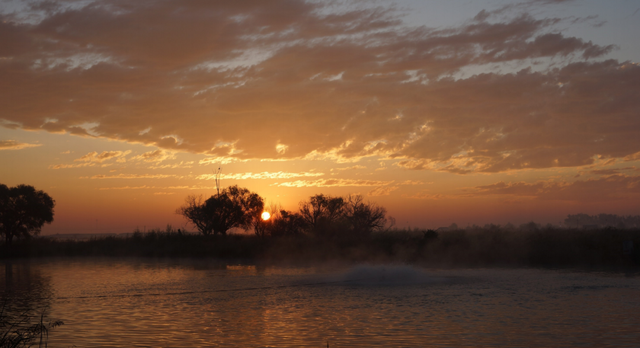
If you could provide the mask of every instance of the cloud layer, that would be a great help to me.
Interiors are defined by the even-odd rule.
[[[496,172],[527,168],[572,167],[593,163],[595,157],[629,158],[640,151],[640,65],[603,59],[615,46],[603,46],[564,34],[557,28],[571,24],[560,18],[536,18],[515,7],[492,12],[485,11],[453,28],[407,27],[396,10],[383,7],[339,8],[332,5],[294,0],[225,2],[140,1],[98,1],[68,5],[54,2],[37,3],[18,12],[3,14],[0,23],[0,94],[0,124],[8,128],[39,129],[157,145],[164,150],[203,153],[220,160],[326,158],[342,162],[354,161],[366,155],[396,160],[397,165],[408,169],[448,171],[453,173]],[[140,155],[139,161],[160,162],[172,153],[162,151]],[[100,163],[111,154],[93,154],[86,163]],[[468,73],[489,66],[488,74]],[[526,6],[543,6],[545,2],[533,2]]]
[[[32,147],[36,147],[41,146],[41,144],[37,144],[23,143],[13,140],[0,140],[0,150],[18,150]]]
[[[640,176],[631,176],[619,174],[614,174],[601,177],[584,180],[578,180],[574,182],[567,182],[539,181],[534,183],[518,182],[509,182],[511,183],[500,182],[491,185],[479,186],[472,190],[472,195],[503,195],[525,197],[548,200],[585,201],[636,200],[640,197]]]

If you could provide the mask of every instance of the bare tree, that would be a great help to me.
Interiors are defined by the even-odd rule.
[[[313,233],[320,234],[327,234],[333,226],[342,216],[345,203],[343,197],[335,197],[318,194],[319,195],[312,196],[309,201],[304,201],[299,204],[300,214],[303,220]]]
[[[362,237],[383,229],[389,220],[386,217],[386,209],[371,202],[364,202],[362,195],[349,195],[346,200],[344,212],[346,218],[349,222],[354,235]]]
[[[185,200],[185,204],[180,207],[176,210],[176,213],[183,216],[191,222],[199,231],[205,235],[212,234],[214,229],[210,219],[207,218],[204,201],[202,195],[194,196],[196,195],[190,195]]]

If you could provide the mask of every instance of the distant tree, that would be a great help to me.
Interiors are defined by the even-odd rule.
[[[318,194],[319,195],[312,196],[309,201],[304,201],[299,204],[300,215],[303,221],[314,234],[325,234],[330,232],[334,224],[343,217],[345,202],[342,197],[335,197]]]
[[[564,227],[569,228],[578,228],[593,227],[595,226],[600,228],[607,227],[613,227],[621,229],[630,228],[638,228],[640,225],[640,216],[637,215],[633,216],[620,216],[613,214],[605,214],[591,215],[580,213],[581,214],[568,215],[564,222]]]
[[[542,226],[532,221],[530,222],[525,224],[521,224],[520,226],[520,230],[522,231],[529,232],[535,232],[540,230]]]
[[[22,238],[28,238],[39,234],[43,225],[53,221],[55,201],[45,192],[36,190],[33,186],[25,185],[20,185],[10,188],[3,184],[0,184],[0,234],[5,236],[5,242],[7,246],[11,245],[13,237]]]
[[[268,231],[270,235],[275,237],[284,236],[292,236],[301,234],[306,224],[304,220],[300,214],[282,209],[272,216],[271,221],[268,227]]]
[[[177,213],[183,216],[196,226],[199,231],[205,235],[216,234],[226,235],[227,231],[232,228],[242,228],[247,229],[251,227],[252,221],[261,214],[264,206],[264,200],[257,194],[252,192],[245,188],[241,188],[236,185],[223,189],[217,194],[212,196],[205,201],[202,196],[188,196],[184,205],[177,209]]]
[[[371,202],[364,202],[362,195],[349,195],[346,200],[344,212],[345,217],[349,221],[353,235],[355,236],[362,237],[370,235],[372,232],[382,230],[386,225],[388,220],[386,217],[386,209]]]
[[[438,238],[439,234],[437,231],[431,229],[427,229],[429,230],[423,231],[423,244],[429,243]],[[454,231],[457,230],[456,228]]]

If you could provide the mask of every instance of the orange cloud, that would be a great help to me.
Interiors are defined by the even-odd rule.
[[[169,186],[163,187],[155,186],[143,185],[141,186],[131,186],[109,187],[103,187],[98,190],[131,190],[150,189],[173,190],[215,190],[217,187],[199,186],[195,185],[191,186]]]
[[[0,150],[18,150],[28,148],[41,146],[43,144],[39,144],[21,143],[20,142],[13,140],[0,140]]]
[[[160,150],[154,150],[156,151],[151,151],[143,153],[143,154],[132,157],[131,160],[135,160],[147,162],[154,162],[158,163],[166,160],[175,158],[175,154],[166,151]]]
[[[73,160],[79,162],[90,162],[101,163],[108,160],[115,159],[120,159],[124,160],[124,157],[132,151],[104,151],[100,153],[94,151],[86,154],[80,158]]]
[[[530,197],[547,200],[586,201],[592,200],[599,201],[604,201],[634,199],[640,198],[640,176],[629,176],[616,174],[594,179],[580,180],[573,182],[547,182],[541,181],[533,183],[520,182],[510,183],[500,182],[492,185],[478,186],[469,191],[470,195],[502,195]]]
[[[130,190],[149,189],[154,189],[155,187],[156,186],[151,186],[144,185],[140,186],[133,186],[113,187],[103,188],[99,188],[99,190]]]
[[[304,172],[296,173],[284,172],[280,171],[278,172],[271,172],[251,173],[253,172],[230,174],[221,174],[220,179],[244,180],[249,179],[285,179],[299,177],[312,177],[323,176],[325,173]],[[203,180],[216,180],[216,174],[203,174],[196,177],[196,179]]]
[[[394,182],[392,181],[362,180],[351,179],[320,179],[316,180],[299,180],[291,182],[277,183],[273,185],[284,187],[335,187],[358,186],[379,186],[388,185]]]
[[[96,166],[96,164],[91,162],[87,162],[83,163],[71,164],[66,164],[50,165],[49,168],[52,169],[59,169],[74,168],[89,167]]]
[[[339,168],[332,168],[331,171],[340,171],[353,170],[362,169],[366,169],[366,166],[358,165],[354,165],[354,166]]]
[[[385,196],[390,195],[390,193],[398,189],[400,187],[398,186],[382,186],[374,189],[370,191],[367,195],[370,196]]]
[[[451,198],[452,196],[440,194],[433,194],[426,192],[421,192],[411,195],[405,195],[405,197],[414,199],[427,200],[437,200],[445,198]],[[455,195],[454,198],[456,198]]]
[[[27,7],[18,15],[0,15],[1,57],[11,57],[0,62],[1,122],[5,127],[59,132],[153,145],[163,149],[141,155],[140,160],[159,161],[165,152],[181,151],[211,155],[204,163],[225,163],[248,160],[327,159],[342,163],[355,162],[367,156],[394,159],[404,168],[458,173],[497,172],[534,168],[575,167],[593,163],[595,156],[631,159],[640,151],[639,121],[640,65],[604,59],[615,48],[570,36],[563,30],[573,19],[534,17],[532,7],[545,5],[544,1],[492,12],[483,11],[460,25],[443,28],[409,27],[394,8],[357,6],[334,12],[332,3],[295,0],[224,2],[194,2],[168,1],[157,3],[100,0],[72,7],[50,2],[50,12]],[[109,151],[78,160],[99,163],[115,157]],[[479,66],[498,67],[482,74],[464,75]],[[24,103],[25,94],[34,102]],[[532,61],[540,63],[531,70]]]
[[[119,174],[117,175],[95,175],[91,176],[90,179],[152,179],[173,178],[181,178],[177,175],[157,174]],[[81,177],[84,178],[89,178],[89,177]]]

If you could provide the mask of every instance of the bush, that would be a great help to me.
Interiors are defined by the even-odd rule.
[[[241,188],[236,185],[224,189],[219,193],[206,200],[201,196],[188,196],[184,205],[175,212],[187,218],[203,235],[218,234],[226,235],[228,230],[235,228],[242,228],[247,229],[251,228],[253,222],[260,218],[264,205],[264,201],[258,194],[251,192],[245,188]]]

